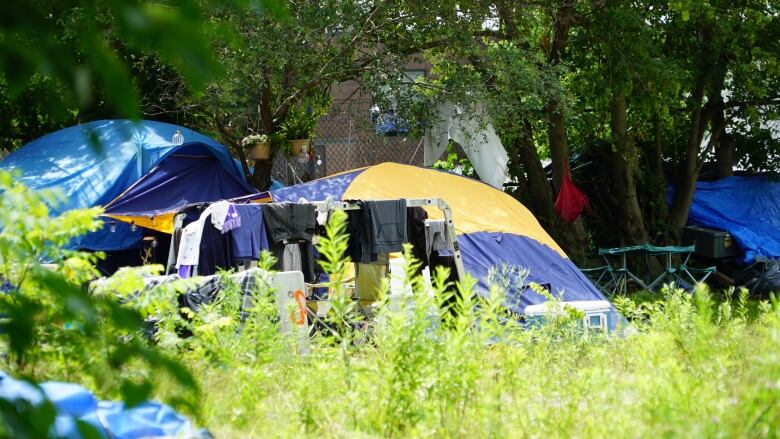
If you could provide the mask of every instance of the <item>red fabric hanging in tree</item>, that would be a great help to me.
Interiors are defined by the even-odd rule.
[[[571,179],[568,163],[564,162],[563,176],[561,188],[557,197],[555,204],[555,211],[562,220],[566,222],[573,222],[581,215],[584,210],[589,208],[589,203],[588,199],[574,184]]]

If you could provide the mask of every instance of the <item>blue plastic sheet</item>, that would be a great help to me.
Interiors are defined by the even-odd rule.
[[[780,180],[762,176],[735,176],[711,182],[698,182],[689,214],[688,224],[728,231],[744,252],[742,262],[750,263],[759,258],[780,258]],[[668,196],[670,203],[674,193],[674,187],[670,187]]]
[[[395,114],[391,109],[390,111],[382,111],[372,112],[371,119],[376,133],[380,135],[389,136],[400,136],[407,135],[411,130],[410,125],[407,121]]]
[[[196,429],[190,421],[167,405],[154,402],[145,402],[127,409],[122,402],[100,401],[84,387],[76,384],[59,382],[48,382],[40,384],[39,388],[25,381],[15,379],[0,371],[0,398],[10,401],[26,401],[33,405],[40,405],[47,399],[53,404],[57,412],[55,423],[50,433],[50,437],[77,439],[82,437],[77,428],[77,420],[85,422],[93,427],[102,438],[133,439],[159,437],[210,438],[210,434],[202,429]]]

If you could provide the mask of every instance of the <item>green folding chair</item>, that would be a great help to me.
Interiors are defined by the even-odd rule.
[[[581,271],[592,280],[598,289],[604,294],[609,297],[614,296],[619,293],[625,294],[627,290],[627,285],[629,277],[627,271],[622,268],[616,268],[610,265],[606,266],[582,269]]]

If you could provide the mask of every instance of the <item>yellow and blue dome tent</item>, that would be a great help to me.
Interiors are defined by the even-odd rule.
[[[488,289],[488,274],[491,269],[505,264],[529,269],[526,281],[548,286],[553,295],[561,294],[562,301],[606,301],[605,297],[577,267],[544,229],[529,210],[513,197],[484,183],[452,173],[396,163],[383,163],[288,187],[270,192],[275,202],[342,200],[370,200],[412,198],[442,198],[451,209],[465,271],[478,279],[477,290],[485,293]],[[547,299],[526,287],[513,308],[522,313],[526,306],[544,303]],[[442,213],[437,209],[429,209],[428,214],[430,219],[442,219]]]

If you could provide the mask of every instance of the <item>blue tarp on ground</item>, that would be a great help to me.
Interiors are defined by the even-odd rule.
[[[178,151],[186,152],[190,148],[196,147],[203,151],[208,151],[212,161],[216,158],[225,173],[231,175],[231,181],[240,180],[245,183],[243,172],[240,165],[230,155],[226,148],[207,136],[186,128],[166,123],[150,121],[100,120],[63,129],[32,141],[9,155],[0,162],[0,170],[19,172],[19,181],[34,190],[56,190],[63,196],[62,203],[51,210],[54,215],[70,209],[107,205],[162,161]],[[85,236],[73,243],[76,248],[108,251],[140,247],[142,234],[140,230],[132,231],[129,225],[116,225],[113,233],[106,224],[103,230]],[[174,145],[172,139],[177,130],[182,134],[184,144]],[[229,194],[214,199],[201,201],[213,201],[233,195]]]
[[[741,259],[748,264],[757,258],[780,258],[780,180],[762,176],[734,176],[711,182],[698,182],[689,215],[688,223],[729,232],[745,253]],[[669,196],[670,201],[674,190],[670,187]]]
[[[46,398],[56,407],[57,416],[50,437],[75,439],[84,437],[79,432],[76,421],[82,421],[92,426],[101,438],[130,439],[153,437],[174,437],[207,438],[212,437],[207,431],[196,429],[191,422],[167,405],[154,402],[145,402],[130,408],[125,407],[122,402],[100,401],[85,388],[77,384],[58,382],[48,382],[40,384],[40,389],[25,381],[15,379],[0,371],[0,398],[10,402],[23,401],[33,405],[41,405]]]

